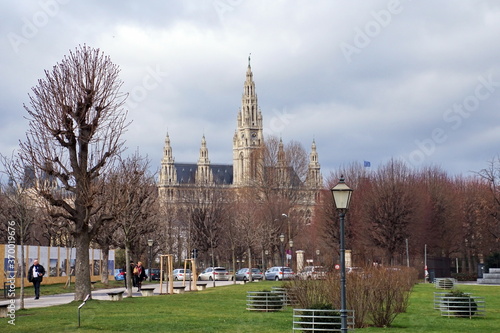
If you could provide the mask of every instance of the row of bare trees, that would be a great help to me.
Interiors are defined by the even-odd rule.
[[[123,107],[126,97],[120,90],[119,68],[99,50],[84,45],[77,48],[51,69],[32,91],[29,105],[24,107],[28,114],[29,128],[14,157],[4,160],[11,189],[3,191],[2,203],[12,208],[3,211],[18,223],[20,242],[45,237],[61,245],[76,247],[76,300],[83,300],[91,291],[88,251],[92,241],[104,249],[123,247],[128,261],[130,253],[143,254],[150,234],[156,241],[155,252],[176,253],[179,261],[186,257],[191,249],[197,248],[207,265],[246,256],[250,266],[254,257],[264,258],[265,250],[277,260],[280,254],[279,234],[286,234],[287,242],[293,239],[295,249],[306,250],[306,256],[321,250],[323,262],[333,262],[337,256],[338,220],[327,189],[320,198],[303,184],[307,176],[307,157],[301,145],[293,142],[285,146],[278,138],[266,138],[266,145],[259,153],[256,178],[246,189],[230,192],[226,186],[195,186],[185,189],[178,196],[183,202],[158,204],[154,177],[149,172],[149,161],[136,153],[128,158],[122,156],[124,145],[121,135],[127,129],[126,111]],[[431,254],[438,256],[459,256],[471,267],[478,256],[498,250],[499,222],[498,160],[492,162],[490,167],[469,178],[451,177],[437,168],[412,171],[401,162],[392,160],[372,173],[357,165],[349,166],[328,178],[328,187],[333,186],[342,172],[355,191],[348,217],[347,241],[359,261],[373,260],[396,263],[407,241],[414,256],[427,243]],[[18,209],[27,206],[21,200],[30,200],[34,211],[24,212]],[[44,227],[33,233],[29,227],[34,223]]]
[[[487,168],[468,177],[458,176],[451,176],[438,167],[428,167],[418,170],[413,170],[399,160],[391,160],[376,170],[370,171],[357,164],[342,168],[338,173],[330,175],[328,182],[329,187],[333,187],[341,174],[346,175],[346,181],[355,190],[347,218],[347,247],[352,250],[357,266],[374,262],[389,264],[406,264],[406,255],[417,260],[411,264],[422,265],[425,245],[429,256],[461,259],[460,265],[465,272],[474,272],[480,259],[491,253],[500,251],[499,240],[500,225],[497,218],[500,207],[498,181],[500,173],[500,162],[494,159]],[[323,198],[324,209],[319,210],[316,221],[324,237],[325,245],[332,246],[338,243],[338,219],[334,213],[330,194],[325,191]]]

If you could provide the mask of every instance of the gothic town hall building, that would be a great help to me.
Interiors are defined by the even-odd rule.
[[[259,106],[249,58],[243,90],[241,107],[237,114],[236,129],[233,138],[233,164],[211,164],[208,154],[207,142],[203,134],[197,163],[176,163],[169,135],[166,135],[161,164],[158,187],[160,199],[164,203],[173,203],[178,202],[184,190],[191,189],[201,186],[217,186],[237,189],[251,186],[261,170],[262,164],[255,161],[256,152],[264,145],[263,116]],[[277,161],[277,168],[282,168],[280,175],[289,182],[301,182],[301,191],[305,193],[303,206],[309,206],[309,211],[316,200],[323,185],[315,142],[313,141],[309,157],[309,163],[306,177],[302,181],[293,176],[293,171],[286,165],[282,143],[280,139]],[[310,216],[312,212],[305,214]]]

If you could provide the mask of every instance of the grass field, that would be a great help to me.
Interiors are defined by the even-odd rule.
[[[77,309],[81,302],[73,302],[67,305],[16,311],[16,326],[9,325],[6,318],[0,318],[0,331],[17,332],[76,332],[122,332],[126,331],[143,332],[248,332],[268,333],[292,331],[292,308],[283,311],[266,313],[246,311],[246,292],[267,289],[280,284],[275,282],[260,282],[241,285],[209,288],[205,291],[171,295],[127,298],[120,302],[90,300],[81,310],[81,328],[77,327],[78,322]],[[357,332],[393,332],[397,333],[430,332],[442,333],[447,332],[475,333],[490,332],[500,332],[500,286],[459,285],[459,289],[486,298],[486,316],[470,319],[441,317],[438,311],[433,309],[433,292],[437,290],[430,284],[420,284],[415,286],[407,313],[400,314],[390,328],[371,328],[356,329]]]

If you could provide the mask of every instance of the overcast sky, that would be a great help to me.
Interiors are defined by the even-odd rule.
[[[452,174],[468,175],[483,168],[499,153],[500,131],[500,3],[494,0],[460,1],[302,1],[240,0],[156,1],[39,0],[35,1],[2,1],[0,72],[0,153],[10,155],[24,137],[27,126],[23,104],[28,103],[28,94],[45,72],[81,43],[99,48],[121,68],[123,91],[130,93],[127,105],[132,123],[124,137],[130,151],[137,149],[150,158],[155,168],[159,167],[165,135],[169,133],[176,162],[197,162],[201,140],[205,134],[211,163],[232,164],[232,142],[250,52],[256,90],[265,125],[265,135],[281,136],[285,142],[298,141],[309,151],[313,138],[316,142],[324,177],[340,166],[356,162],[370,161],[372,170],[392,159],[402,159],[411,167],[438,166]]]

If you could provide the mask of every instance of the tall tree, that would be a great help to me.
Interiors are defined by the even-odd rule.
[[[46,182],[33,182],[36,192],[54,206],[62,208],[56,215],[65,218],[76,244],[75,291],[75,300],[83,300],[91,291],[89,261],[89,244],[101,224],[108,220],[108,216],[102,214],[96,195],[101,189],[97,180],[100,175],[106,172],[111,160],[122,152],[123,144],[121,134],[127,126],[125,111],[122,107],[127,96],[119,91],[123,83],[119,79],[119,68],[99,50],[84,45],[78,47],[50,70],[45,70],[45,78],[39,80],[29,96],[31,105],[24,107],[28,113],[29,125],[25,140],[20,143],[18,172],[22,172],[25,166],[31,167],[38,180],[43,178],[43,174],[55,178],[60,186],[72,195],[64,197],[47,186]]]
[[[149,171],[149,160],[140,156],[137,151],[130,157],[119,161],[118,165],[110,174],[106,183],[106,192],[109,198],[110,210],[110,214],[114,219],[116,226],[116,231],[115,236],[121,239],[125,250],[125,255],[126,263],[129,263],[131,248],[145,242],[146,235],[155,231],[156,227],[157,205],[156,207],[157,192],[154,177]],[[127,264],[127,279],[128,297],[132,297],[132,285],[131,281],[132,273],[130,265]]]
[[[374,176],[364,205],[365,218],[371,222],[371,235],[373,239],[374,245],[384,250],[389,263],[394,263],[396,258],[396,254],[402,254],[404,251],[405,240],[409,237],[409,227],[412,221],[415,208],[415,203],[412,198],[411,185],[412,187],[411,176],[409,170],[404,163],[395,160],[391,160],[384,166],[380,168]]]

